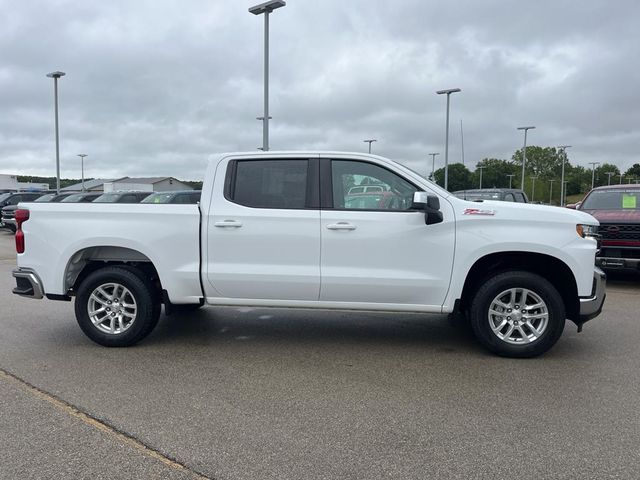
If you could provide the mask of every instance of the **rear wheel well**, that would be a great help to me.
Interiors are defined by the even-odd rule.
[[[548,255],[529,252],[501,252],[488,255],[476,261],[470,270],[466,278],[459,304],[459,308],[463,311],[468,311],[472,300],[475,293],[485,279],[502,272],[518,270],[536,273],[551,283],[559,293],[564,301],[567,317],[574,321],[578,321],[579,311],[579,302],[575,278],[570,268],[563,261]]]
[[[120,247],[93,247],[82,250],[78,252],[70,259],[65,272],[65,289],[69,295],[74,295],[85,278],[94,272],[103,268],[111,266],[118,266],[141,272],[142,276],[155,288],[158,293],[162,291],[162,287],[158,273],[150,259],[141,253],[132,249]]]

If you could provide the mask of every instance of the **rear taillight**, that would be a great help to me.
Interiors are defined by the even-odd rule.
[[[29,219],[29,210],[25,209],[17,209],[15,212],[15,217],[16,225],[17,229],[15,235],[16,249],[17,253],[24,253],[25,249],[24,233],[21,228],[22,224]]]

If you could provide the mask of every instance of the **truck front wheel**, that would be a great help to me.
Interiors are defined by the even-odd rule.
[[[111,347],[125,347],[135,344],[151,333],[158,321],[160,313],[160,304],[152,283],[146,280],[143,274],[132,268],[112,266],[103,268],[92,273],[80,284],[75,301],[75,312],[77,321],[80,327],[89,338],[100,345]]]
[[[523,271],[510,271],[500,273],[486,279],[477,291],[471,303],[470,314],[471,324],[477,338],[486,348],[499,355],[509,357],[534,357],[547,351],[557,342],[563,331],[566,317],[563,299],[554,286],[547,280],[539,275]]]

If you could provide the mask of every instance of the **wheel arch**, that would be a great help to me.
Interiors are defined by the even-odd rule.
[[[70,293],[75,292],[82,281],[91,273],[107,266],[119,266],[134,267],[143,272],[161,292],[162,286],[158,272],[151,259],[139,251],[131,248],[116,246],[105,246],[87,247],[79,250],[70,257],[65,268],[63,283],[65,292]]]
[[[549,281],[558,291],[564,301],[567,318],[576,322],[579,316],[579,301],[576,281],[573,273],[569,266],[561,260],[555,257],[539,253],[529,252],[514,251],[510,252],[500,252],[489,254],[477,260],[467,274],[460,299],[457,303],[462,310],[468,310],[474,293],[488,276],[512,270],[522,270],[537,274]]]

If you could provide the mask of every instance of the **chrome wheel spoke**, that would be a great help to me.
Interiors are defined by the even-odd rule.
[[[517,329],[521,335],[522,341],[522,342],[527,343],[529,343],[531,340],[528,335],[521,326],[518,326]]]
[[[501,323],[497,326],[496,327],[492,327],[495,332],[500,332],[500,330],[502,330],[507,323],[507,321],[506,319],[502,319]]]
[[[537,329],[533,326],[530,321],[527,321],[525,324],[536,338],[540,336],[542,332]]]
[[[89,312],[89,316],[92,317],[93,317],[101,313],[105,312],[105,308],[106,307],[102,306],[96,310],[90,311]]]

